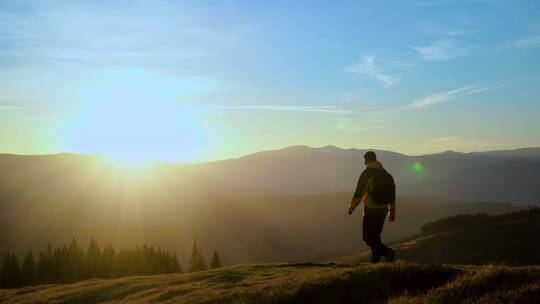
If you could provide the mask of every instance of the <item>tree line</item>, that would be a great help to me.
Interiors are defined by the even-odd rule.
[[[20,263],[16,255],[12,254],[3,254],[0,263],[0,288],[16,288],[30,285],[56,283],[69,283],[92,278],[115,278],[134,275],[146,275],[172,273],[182,273],[183,269],[176,255],[152,246],[145,245],[131,249],[127,248],[116,250],[110,244],[102,248],[92,237],[86,250],[75,238],[70,243],[55,248],[49,243],[45,251],[35,256],[30,249]],[[204,270],[208,268],[201,250],[194,240],[188,272]],[[215,250],[209,268],[216,268],[221,267],[220,258]]]

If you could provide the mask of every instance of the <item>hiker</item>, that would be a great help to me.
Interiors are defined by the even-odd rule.
[[[364,154],[364,163],[366,168],[362,173],[359,178],[356,190],[349,206],[348,214],[351,215],[362,200],[364,204],[363,225],[363,239],[367,245],[371,247],[372,256],[371,263],[378,263],[384,255],[386,262],[393,262],[395,254],[394,250],[388,247],[381,242],[381,233],[386,216],[389,210],[389,221],[394,223],[396,210],[395,203],[395,186],[393,178],[383,167],[381,162],[377,161],[376,155],[373,151],[369,151]]]

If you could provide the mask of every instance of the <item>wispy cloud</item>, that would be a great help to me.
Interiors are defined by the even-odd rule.
[[[456,98],[456,97],[474,94],[486,91],[507,87],[509,85],[491,86],[487,86],[469,85],[463,87],[448,91],[434,94],[415,100],[406,107],[409,108],[419,108],[439,103],[447,102]]]
[[[513,44],[514,47],[521,48],[527,48],[540,47],[540,35],[536,36],[533,36],[524,38],[519,40],[514,43]]]
[[[424,7],[447,6],[462,4],[468,4],[472,3],[490,5],[501,5],[501,3],[505,3],[505,1],[483,0],[413,0],[405,2],[407,5]]]
[[[346,103],[335,105],[326,105],[312,106],[308,105],[300,106],[254,105],[215,105],[197,106],[201,109],[205,110],[249,110],[272,111],[311,113],[321,113],[328,114],[327,119],[329,123],[325,126],[329,128],[335,128],[345,132],[355,134],[369,130],[386,127],[389,120],[389,111],[374,108],[355,102],[346,102]]]
[[[0,100],[0,110],[8,110],[29,109],[33,109],[56,108],[72,108],[76,107],[80,103],[74,102],[52,101],[28,101],[22,100],[24,101],[18,100]]]
[[[357,64],[347,68],[344,70],[351,72],[351,73],[364,74],[371,76],[383,84],[383,87],[390,87],[396,84],[401,80],[399,76],[386,73],[383,68],[382,68],[376,64],[376,56],[363,56]]]
[[[413,6],[423,6],[427,7],[445,5],[454,4],[460,1],[460,0],[417,0],[415,1],[411,1],[406,3]]]
[[[429,143],[443,143],[462,140],[464,139],[464,137],[458,136],[448,136],[446,137],[440,137],[429,139],[424,140],[424,142]]]
[[[465,55],[469,52],[468,48],[464,47],[457,40],[449,39],[442,39],[430,45],[422,47],[412,47],[419,54],[422,59],[429,61],[438,61],[447,60]]]
[[[203,107],[207,109],[238,110],[267,110],[278,111],[301,112],[310,112],[333,113],[350,113],[357,110],[349,108],[331,105],[309,106],[286,106],[264,105],[209,105]]]
[[[464,87],[452,90],[446,92],[438,93],[415,100],[410,105],[411,108],[418,108],[434,104],[445,102],[450,100],[454,98],[459,94],[470,89],[471,86]]]
[[[421,31],[427,34],[434,35],[446,37],[455,37],[469,35],[479,34],[480,32],[479,30],[475,30],[460,28],[447,27],[443,26],[431,25],[431,24],[427,26]]]
[[[383,128],[387,126],[391,119],[379,118],[360,117],[356,117],[349,115],[345,115],[347,116],[342,116],[332,119],[335,123],[334,127],[340,130],[345,132],[354,134],[370,130]]]
[[[454,29],[456,30],[452,30],[446,33],[446,35],[451,37],[455,36],[459,36],[477,34],[481,32],[477,30],[461,29]]]

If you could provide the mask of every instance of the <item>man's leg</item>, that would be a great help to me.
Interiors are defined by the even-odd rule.
[[[374,240],[373,223],[373,218],[368,214],[364,213],[363,220],[363,239],[364,241],[371,249],[372,256],[371,263],[376,263],[380,261],[381,257],[379,253],[378,248],[376,242],[376,240]]]
[[[382,208],[378,209],[374,209],[376,214],[375,219],[376,217],[376,222],[375,226],[377,230],[376,232],[377,238],[375,243],[377,248],[376,250],[380,256],[384,256],[387,262],[393,262],[395,255],[395,251],[387,246],[381,242],[381,235],[384,224],[385,219],[388,211],[386,208]]]
[[[381,236],[384,224],[386,217],[388,211],[387,208],[380,208],[378,209],[374,209],[375,212],[376,210],[375,220],[375,224],[374,224],[376,231],[375,230],[376,236],[376,242],[377,250],[381,256],[386,256],[390,249],[385,245],[383,244],[381,240]]]
[[[384,245],[381,241],[381,234],[384,223],[386,217],[387,209],[383,208],[377,209],[371,209],[364,206],[363,229],[363,239],[367,245],[371,247],[372,255],[372,263],[376,263],[380,261],[381,257],[386,255],[390,249]]]

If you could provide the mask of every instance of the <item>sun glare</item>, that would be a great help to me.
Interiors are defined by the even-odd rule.
[[[101,159],[104,166],[108,169],[109,175],[104,177],[104,179],[111,178],[114,180],[120,178],[124,182],[128,181],[128,180],[132,182],[136,181],[140,181],[148,179],[152,174],[155,162],[148,160],[118,156],[117,157],[109,155],[103,154]]]
[[[98,99],[80,104],[78,113],[70,124],[66,125],[63,132],[66,150],[81,153],[94,153],[107,155],[119,163],[127,165],[140,165],[153,160],[159,160],[180,162],[196,160],[205,149],[206,143],[206,134],[205,129],[200,122],[197,110],[193,107],[181,104],[158,94],[152,95],[149,89],[144,89],[144,83],[135,81],[128,86],[108,87],[109,97]]]
[[[142,167],[146,166],[156,160],[150,155],[141,155],[125,153],[108,153],[104,155],[109,159],[113,161],[120,166],[125,167],[131,167],[133,168],[138,167]]]

